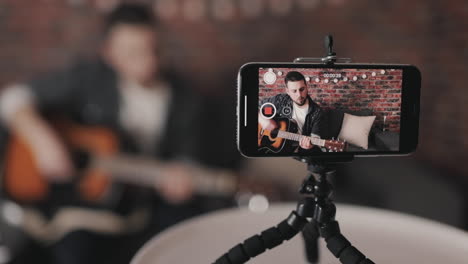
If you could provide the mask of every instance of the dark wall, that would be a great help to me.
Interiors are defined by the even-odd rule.
[[[194,88],[216,102],[223,100],[234,102],[235,80],[238,67],[248,61],[290,61],[296,56],[323,56],[323,36],[331,32],[335,37],[335,48],[340,56],[353,58],[355,62],[408,63],[418,65],[423,75],[420,147],[416,154],[419,159],[442,168],[448,168],[461,174],[468,175],[468,166],[463,165],[468,147],[468,111],[465,106],[468,99],[466,64],[468,57],[468,2],[462,0],[454,1],[420,0],[409,1],[403,0],[383,1],[361,0],[352,1],[340,0],[303,0],[263,1],[222,0],[171,1],[148,1],[161,16],[164,28],[161,38],[164,44],[166,62],[177,67],[191,77]],[[95,53],[99,42],[99,28],[100,18],[114,1],[90,0],[55,0],[31,1],[1,0],[0,8],[0,85],[30,77],[41,72],[56,68],[68,63],[76,57]],[[232,116],[226,122],[232,122]]]

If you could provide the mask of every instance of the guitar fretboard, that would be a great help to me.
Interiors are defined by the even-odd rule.
[[[325,144],[325,140],[318,138],[310,137],[302,135],[280,130],[279,132],[278,130],[278,137],[295,141],[300,141],[305,137],[309,138],[311,140],[311,144],[319,146],[324,146]]]
[[[135,157],[124,155],[119,155],[108,157],[94,157],[92,167],[99,168],[111,172],[109,176],[114,178],[123,182],[138,184],[142,184],[146,186],[152,186],[160,184],[164,177],[163,164],[150,159]],[[231,195],[237,191],[237,181],[235,176],[232,172],[225,170],[205,168],[201,166],[191,165],[187,164],[184,165],[189,167],[191,173],[195,191],[202,194]]]

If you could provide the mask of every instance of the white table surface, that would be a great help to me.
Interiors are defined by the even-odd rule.
[[[340,224],[342,234],[357,248],[376,263],[422,263],[427,264],[468,263],[468,233],[444,224],[409,215],[378,209],[338,204],[336,218]],[[277,224],[286,218],[296,205],[292,204],[273,204],[268,211],[261,214],[252,212],[247,209],[227,209],[204,215],[185,221],[166,230],[153,238],[137,253],[131,264],[153,264],[157,263],[172,264],[185,264],[212,263],[229,249],[249,237]],[[294,238],[271,250],[249,261],[248,263],[305,263],[302,235],[298,234]],[[331,264],[339,262],[326,248],[322,238],[320,244],[321,263]]]

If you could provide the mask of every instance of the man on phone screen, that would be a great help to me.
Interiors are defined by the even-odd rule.
[[[307,136],[302,138],[299,142],[299,147],[298,152],[301,153],[312,151],[318,151],[319,149],[312,144],[310,137],[320,137],[320,125],[322,114],[320,106],[315,103],[308,94],[308,87],[304,75],[296,71],[290,71],[285,77],[284,79],[286,87],[285,92],[262,100],[260,104],[271,103],[276,107],[276,116],[293,120],[297,125],[298,133]],[[278,126],[277,122],[273,119],[267,119],[261,114],[259,114],[259,123],[263,129],[272,130],[276,129]]]

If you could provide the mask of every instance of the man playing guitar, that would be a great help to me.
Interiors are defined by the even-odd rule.
[[[315,152],[320,150],[311,143],[311,137],[320,137],[320,124],[322,115],[322,111],[318,105],[314,102],[308,94],[308,90],[307,83],[304,76],[300,72],[294,71],[290,71],[285,77],[284,79],[286,87],[285,92],[262,100],[260,104],[271,103],[276,107],[276,112],[278,116],[292,120],[294,120],[297,125],[297,133],[307,136],[300,138],[298,152],[305,154],[312,151]],[[258,122],[262,128],[270,131],[276,129],[279,125],[272,119],[267,119],[259,112]]]
[[[47,119],[58,114],[81,124],[104,126],[110,128],[120,136],[122,152],[143,154],[167,161],[163,166],[162,173],[168,177],[160,177],[156,189],[156,197],[151,211],[158,214],[154,221],[157,225],[148,236],[185,217],[199,213],[194,205],[186,202],[191,200],[194,186],[190,168],[176,161],[193,157],[195,139],[186,136],[192,129],[196,128],[194,115],[198,106],[195,97],[183,82],[170,71],[162,68],[158,51],[159,34],[157,24],[150,8],[135,4],[121,4],[105,19],[104,40],[97,60],[89,62],[81,62],[65,70],[31,82],[11,84],[0,93],[0,118],[11,133],[22,139],[30,150],[35,164],[42,175],[55,185],[73,181],[76,168],[70,153],[58,134]],[[108,259],[119,252],[105,252],[99,247],[116,238],[112,236],[89,234],[89,232],[78,231],[70,234],[51,246],[52,261],[45,263],[117,263]],[[145,192],[135,190],[132,186],[113,184],[112,193],[106,193],[106,197],[117,197],[111,205],[103,209],[124,213],[149,200],[140,198]],[[94,221],[91,219],[77,219],[89,223]],[[122,263],[128,263],[128,259],[121,258]]]

